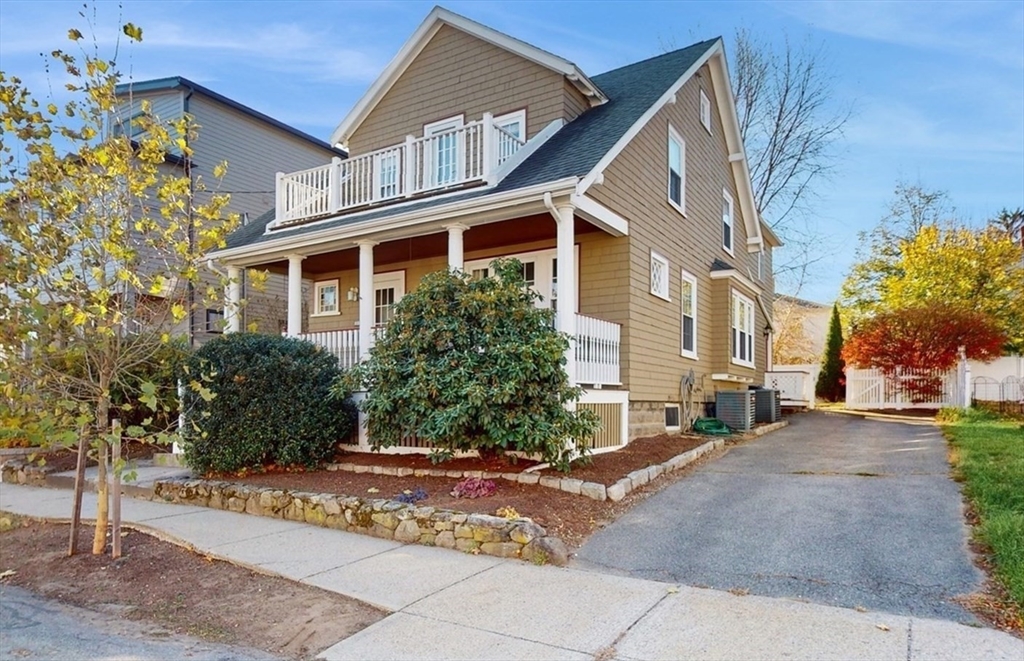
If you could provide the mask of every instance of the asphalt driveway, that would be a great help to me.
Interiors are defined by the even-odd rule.
[[[817,603],[971,622],[976,620],[950,598],[977,590],[984,578],[972,563],[958,485],[950,479],[944,440],[938,427],[815,412],[791,416],[791,426],[735,448],[643,502],[613,524],[593,535],[577,554],[577,567],[663,581],[770,596],[798,598]]]

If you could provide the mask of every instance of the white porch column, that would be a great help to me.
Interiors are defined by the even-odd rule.
[[[241,268],[234,266],[227,267],[227,275],[228,279],[224,311],[227,324],[224,330],[228,333],[235,333],[241,331],[241,312],[240,308],[241,288]]]
[[[570,204],[557,205],[557,312],[556,325],[557,329],[575,338],[576,334],[576,279],[574,223],[574,206]],[[566,369],[571,384],[575,386],[576,380],[575,339],[573,339],[566,353]]]
[[[448,231],[448,265],[450,270],[457,270],[462,271],[464,267],[464,247],[463,234],[469,227],[458,223],[444,226]]]
[[[287,332],[289,336],[295,337],[301,334],[302,330],[302,262],[305,256],[294,254],[288,256],[289,265],[288,272],[288,294],[287,298],[288,304]]]
[[[359,344],[360,360],[365,360],[368,356],[373,341],[374,311],[374,258],[373,250],[377,242],[367,241],[358,241],[359,251]]]

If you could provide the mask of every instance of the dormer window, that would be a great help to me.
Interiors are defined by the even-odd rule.
[[[526,110],[524,109],[493,118],[493,123],[497,130],[498,135],[496,152],[497,158],[497,165],[500,165],[517,152],[525,140],[526,132]]]

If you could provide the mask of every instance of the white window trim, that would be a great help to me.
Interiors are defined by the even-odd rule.
[[[756,254],[757,255],[756,259],[757,261],[756,265],[757,271],[757,279],[762,282],[764,281],[763,270],[764,250],[760,249]]]
[[[681,424],[682,420],[681,415],[681,405],[674,403],[665,403],[665,409],[675,408],[677,411],[677,419],[679,422],[679,424],[672,426],[668,425],[666,420],[665,427],[666,431],[681,431]]]
[[[700,88],[700,122],[710,135],[712,132],[711,123],[712,117],[710,100],[704,90]]]
[[[685,350],[683,336],[683,305],[685,301],[682,295],[682,285],[680,290],[681,294],[680,299],[680,355],[693,360],[699,360],[697,351],[698,347],[698,286],[696,277],[685,270],[680,269],[681,281],[691,283],[691,297],[693,324],[693,350]]]
[[[666,301],[671,301],[670,264],[668,259],[656,251],[651,248],[650,255],[650,293],[653,295]],[[655,290],[653,274],[654,270],[653,266],[655,261],[662,264],[664,276],[664,293]]]
[[[686,142],[678,132],[669,123],[668,130],[668,138],[666,143],[667,147],[668,157],[666,163],[666,195],[670,205],[685,217],[686,211]],[[680,147],[680,202],[676,203],[672,198],[671,193],[671,153],[670,144],[671,140],[677,142]]]
[[[749,368],[755,368],[755,360],[756,342],[754,336],[755,318],[754,301],[735,289],[731,289],[730,306],[730,324],[729,341],[730,363]],[[734,325],[738,322],[737,313],[737,301],[741,301],[746,304],[748,312],[748,331],[749,341],[748,362],[738,359],[738,345],[734,346],[732,342],[732,335],[734,330],[738,330],[738,326]]]
[[[337,316],[341,314],[340,309],[340,287],[338,278],[329,280],[317,281],[314,285],[314,312],[309,316],[316,317]],[[322,289],[331,286],[335,287],[335,294],[337,309],[333,311],[327,311],[325,312],[320,310],[320,302],[321,300],[320,293]]]
[[[726,225],[724,213],[723,213],[721,230],[722,234],[722,247],[730,256],[734,256],[734,247],[736,242],[735,221],[735,207],[733,198],[727,190],[723,189],[723,201],[727,202],[729,210],[728,219],[730,242],[729,246],[725,244],[725,239],[724,226]]]

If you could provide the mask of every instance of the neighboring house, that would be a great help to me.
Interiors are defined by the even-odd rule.
[[[195,182],[201,180],[210,190],[206,192],[196,190],[196,203],[205,203],[204,197],[215,192],[230,194],[229,212],[237,213],[245,224],[275,203],[275,173],[280,169],[295,170],[319,166],[325,161],[345,153],[324,142],[181,76],[118,85],[116,93],[130,104],[121,113],[127,126],[113,127],[117,131],[134,131],[129,121],[147,100],[154,116],[165,122],[177,120],[187,113],[193,117],[199,128],[197,138],[188,146],[194,151],[187,162],[180,153],[168,155],[168,166],[184,172]],[[246,305],[240,306],[242,328],[253,327],[266,333],[284,331],[287,309],[286,284],[284,277],[271,275],[260,292],[250,287],[243,270],[238,275],[238,293]],[[199,343],[222,332],[225,324],[222,306],[206,308],[201,305],[202,294],[195,293],[195,307],[183,331],[189,331],[189,339]],[[227,162],[227,173],[219,183],[214,179],[213,170],[221,162]],[[214,284],[219,278],[212,273],[205,273],[204,284]]]
[[[773,303],[775,332],[774,343],[774,363],[776,367],[787,365],[804,365],[820,363],[824,353],[825,343],[832,312],[832,306],[785,295],[777,294]]]
[[[720,38],[707,41],[592,77],[562,58],[443,9],[435,8],[336,129],[330,141],[347,148],[351,156],[309,170],[279,175],[275,208],[229,236],[227,247],[211,255],[234,272],[252,266],[288,275],[288,333],[325,345],[347,365],[368,354],[374,326],[388,322],[393,306],[429,272],[454,267],[486,277],[490,259],[508,255],[523,261],[526,278],[556,312],[556,326],[576,339],[567,356],[569,378],[586,389],[579,406],[594,409],[605,423],[593,444],[598,449],[620,446],[632,438],[677,430],[687,410],[702,415],[701,402],[714,400],[716,390],[741,389],[763,382],[771,334],[772,249],[780,243],[757,216]],[[311,315],[304,316],[303,281],[312,283]],[[228,308],[230,327],[241,327]],[[692,372],[695,390],[683,387]]]

